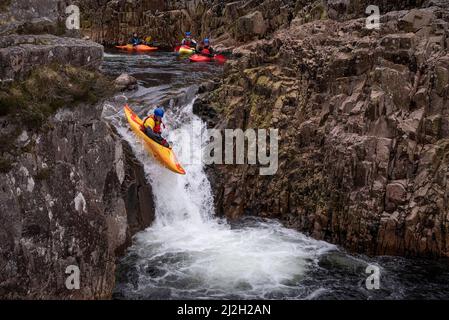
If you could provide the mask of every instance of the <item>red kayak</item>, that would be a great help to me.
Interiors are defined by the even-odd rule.
[[[213,59],[207,56],[202,55],[198,54],[194,54],[188,59],[192,62],[211,62]]]
[[[213,57],[211,57],[199,54],[194,54],[188,59],[192,62],[209,62],[216,61],[222,63],[223,63],[226,61],[226,57],[225,57],[222,55],[216,55]]]

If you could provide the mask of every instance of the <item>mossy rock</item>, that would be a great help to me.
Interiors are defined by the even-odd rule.
[[[264,75],[261,75],[257,80],[257,85],[266,87],[270,82],[270,78]]]
[[[0,116],[6,116],[12,125],[20,129],[0,136],[0,172],[8,172],[12,167],[12,163],[9,158],[14,159],[24,152],[30,152],[32,146],[20,147],[15,144],[16,139],[23,129],[34,131],[45,131],[49,126],[48,118],[58,110],[63,107],[73,108],[82,103],[89,104],[95,104],[102,98],[112,94],[112,80],[95,71],[67,66],[54,65],[37,69],[26,79],[22,82],[15,82],[0,91]],[[48,173],[44,171],[39,173],[37,178],[44,180]]]
[[[97,102],[102,98],[112,93],[111,79],[109,79],[97,72],[77,67],[69,66],[52,65],[34,70],[29,77],[20,83],[14,83],[0,94],[0,116],[10,115],[29,129],[39,129],[48,117],[63,107],[73,107],[80,103],[86,103],[93,104]]]

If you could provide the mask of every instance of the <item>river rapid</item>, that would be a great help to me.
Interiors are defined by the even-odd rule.
[[[119,263],[114,298],[119,299],[440,299],[449,298],[449,273],[447,261],[433,261],[388,257],[371,258],[360,255],[351,255],[334,245],[313,239],[299,232],[283,227],[278,221],[258,219],[249,217],[232,223],[215,217],[211,185],[201,163],[190,158],[185,145],[199,152],[204,146],[202,136],[207,126],[193,113],[192,108],[198,87],[201,83],[220,74],[222,66],[215,64],[197,64],[178,58],[174,53],[130,54],[111,51],[106,54],[102,70],[116,77],[125,71],[138,79],[139,89],[119,98],[127,100],[131,107],[139,116],[144,117],[159,104],[163,104],[166,110],[166,132],[168,140],[173,142],[175,152],[188,173],[184,176],[176,175],[162,167],[149,156],[128,128],[120,103],[115,101],[105,106],[107,117],[125,140],[129,142],[139,160],[143,163],[148,181],[152,184],[156,210],[156,219],[152,226],[136,235],[133,243]],[[366,284],[369,268],[380,271],[379,289],[368,289]],[[181,130],[187,134],[177,134]]]

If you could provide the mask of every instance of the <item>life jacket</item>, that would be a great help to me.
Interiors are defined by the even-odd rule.
[[[210,55],[210,50],[208,48],[204,48],[201,52],[201,54],[206,55]]]
[[[144,128],[146,128],[150,127],[153,131],[153,132],[157,134],[161,134],[162,132],[162,126],[166,127],[165,126],[162,121],[158,121],[156,120],[154,115],[151,115],[144,119],[143,124]]]
[[[136,37],[133,37],[130,42],[131,44],[136,45],[140,44],[141,42],[140,38]]]
[[[191,39],[183,39],[182,44],[183,45],[190,47],[192,47],[192,43],[193,43]]]

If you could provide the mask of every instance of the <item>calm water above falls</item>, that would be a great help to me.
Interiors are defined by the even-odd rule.
[[[144,165],[147,178],[151,183],[155,199],[156,211],[156,220],[151,227],[137,235],[132,246],[119,264],[115,297],[119,299],[338,299],[449,299],[449,263],[388,257],[369,258],[351,255],[328,243],[314,240],[298,232],[285,228],[277,221],[248,218],[232,224],[214,217],[214,211],[211,187],[202,166],[198,164],[185,164],[186,176],[176,175],[162,168],[149,157],[127,128],[118,102],[109,104],[106,114],[124,138],[130,142],[137,156]],[[188,162],[183,156],[182,147],[189,141],[201,141],[200,136],[173,135],[173,129],[190,129],[194,123],[205,126],[192,112],[195,90],[201,82],[221,72],[221,66],[213,64],[195,64],[180,60],[172,53],[156,53],[148,55],[121,54],[116,51],[106,54],[103,70],[113,75],[120,75],[123,71],[131,74],[139,80],[139,89],[127,95],[131,106],[140,116],[144,116],[159,102],[167,106],[166,131],[182,164]],[[367,276],[366,269],[369,264],[379,266],[381,274],[379,290],[367,290],[365,282]],[[199,143],[193,147],[199,150],[204,146]],[[202,135],[195,131],[187,130],[192,135]],[[176,102],[166,103],[176,96]]]

